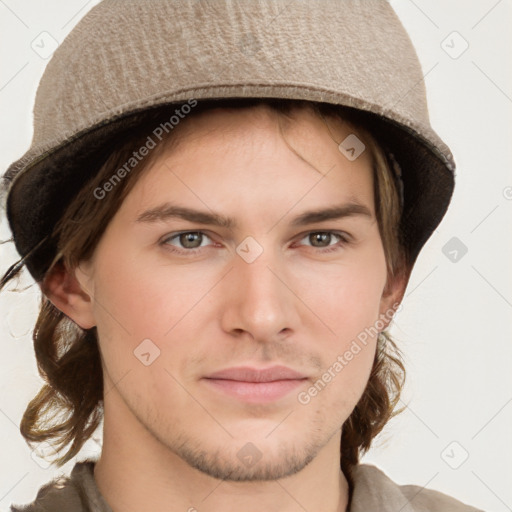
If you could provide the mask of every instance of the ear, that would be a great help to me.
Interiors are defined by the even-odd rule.
[[[407,286],[410,275],[410,271],[404,271],[394,276],[389,276],[381,298],[379,312],[379,317],[384,325],[383,330],[388,327],[394,315],[400,306]]]
[[[83,329],[89,329],[95,326],[96,324],[92,311],[92,304],[91,295],[85,290],[76,277],[75,272],[67,268],[63,262],[58,262],[46,275],[40,285],[42,291],[52,303],[57,308]]]

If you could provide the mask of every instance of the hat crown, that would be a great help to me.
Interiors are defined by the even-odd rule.
[[[272,85],[287,86],[286,97],[340,103],[369,110],[403,122],[413,120],[419,131],[429,125],[425,88],[420,64],[410,39],[389,3],[383,0],[211,0],[104,0],[88,12],[55,52],[45,71],[36,95],[33,146],[46,148],[103,121],[149,105],[186,100],[197,95],[203,98],[239,96],[242,83],[245,96],[284,96],[282,87],[278,94]]]

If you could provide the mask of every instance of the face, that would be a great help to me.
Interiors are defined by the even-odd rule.
[[[376,341],[369,328],[381,326],[395,298],[386,285],[386,264],[375,213],[371,161],[367,150],[352,162],[341,153],[336,144],[355,132],[345,124],[326,123],[308,110],[298,110],[291,123],[265,107],[236,110],[213,110],[187,119],[177,129],[179,144],[162,152],[138,179],[107,228],[91,260],[82,263],[74,274],[91,299],[89,313],[97,327],[104,370],[106,420],[110,407],[128,411],[121,429],[142,430],[163,446],[163,451],[179,457],[195,468],[217,478],[245,481],[280,478],[301,470],[334,440],[339,452],[340,429],[363,393],[373,363]]]

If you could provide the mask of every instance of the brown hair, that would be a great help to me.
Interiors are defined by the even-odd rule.
[[[20,425],[20,432],[29,444],[52,440],[58,452],[69,444],[69,449],[53,462],[59,467],[74,457],[100,424],[103,414],[103,377],[96,328],[83,330],[53,305],[46,296],[42,294],[40,311],[33,334],[34,346],[38,370],[45,383],[39,392],[28,404]],[[91,162],[91,168],[98,169],[70,203],[51,236],[57,241],[58,252],[47,274],[61,267],[74,268],[81,261],[89,259],[110,221],[142,172],[159,153],[160,149],[173,144],[174,138],[170,135],[109,192],[108,200],[100,200],[94,197],[94,190],[101,186],[143,145],[152,129],[162,121],[164,113],[156,109],[154,112],[139,114],[140,122],[123,145],[116,147],[105,162]],[[293,108],[299,106],[312,107],[319,116],[349,123],[356,129],[373,156],[375,206],[388,269],[388,280],[409,272],[399,232],[400,214],[400,202],[393,172],[386,154],[370,133],[364,129],[364,122],[356,111],[327,104],[290,100],[255,99],[250,101],[232,99],[222,103],[212,102],[199,103],[195,113],[213,106],[242,107],[265,103],[288,118]],[[346,476],[351,483],[351,469],[394,413],[404,381],[405,371],[398,349],[392,339],[384,332],[379,335],[372,371],[364,393],[342,428],[340,462]],[[7,272],[0,283],[0,289],[20,272],[22,259]]]

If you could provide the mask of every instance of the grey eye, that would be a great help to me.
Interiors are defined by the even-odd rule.
[[[188,233],[183,233],[179,235],[179,241],[181,245],[185,248],[196,248],[201,246],[203,234],[199,232],[186,232]]]
[[[308,235],[308,239],[312,246],[317,247],[326,247],[330,245],[333,235],[332,233],[326,232],[315,232]]]

